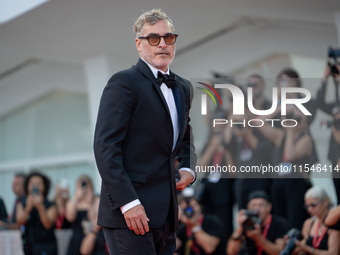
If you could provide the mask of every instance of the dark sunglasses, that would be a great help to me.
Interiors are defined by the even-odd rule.
[[[319,204],[322,202],[320,200],[319,202],[307,204],[306,203],[305,208],[307,211],[309,207],[314,208]]]
[[[138,37],[138,39],[147,39],[150,45],[153,46],[158,46],[160,42],[162,37],[163,37],[165,42],[167,45],[171,45],[175,43],[178,36],[178,34],[176,34],[168,33],[167,35],[161,36],[157,34],[149,34],[148,36],[144,37]]]

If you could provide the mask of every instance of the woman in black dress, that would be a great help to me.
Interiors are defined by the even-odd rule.
[[[317,160],[317,156],[313,139],[309,130],[309,122],[308,117],[303,114],[297,107],[289,107],[287,110],[287,116],[291,115],[288,119],[293,119],[297,121],[296,127],[287,127],[283,128],[271,127],[268,123],[259,129],[266,137],[274,143],[274,147],[272,157],[272,166],[280,170],[273,173],[273,177],[271,196],[273,199],[273,213],[287,219],[291,227],[301,229],[303,223],[308,217],[308,213],[303,207],[305,193],[311,186],[309,173],[305,172],[300,172],[300,168],[307,166],[311,167]]]
[[[71,223],[71,227],[73,232],[69,245],[67,255],[75,255],[80,254],[80,248],[82,241],[85,236],[84,230],[88,224],[90,218],[88,215],[89,211],[92,206],[94,199],[93,185],[91,180],[88,176],[84,175],[79,177],[76,184],[75,194],[73,198],[67,202],[66,208],[66,212],[65,216],[67,220]]]
[[[47,200],[47,196],[50,186],[50,180],[44,175],[38,172],[33,172],[28,175],[25,181],[25,190],[27,197],[25,201],[17,204],[16,215],[17,223],[22,226],[21,229],[24,229],[23,237],[24,251],[26,255],[36,255],[40,254],[51,255],[57,255],[57,243],[54,231],[54,226],[57,215],[57,210],[55,205],[51,202]]]
[[[328,212],[330,208],[330,201],[327,194],[322,188],[318,187],[313,187],[308,190],[305,195],[305,206],[309,213],[312,217],[306,220],[304,223],[302,231],[304,238],[302,241],[296,243],[296,247],[293,254],[310,254],[314,255],[319,254],[339,254],[340,249],[339,244],[340,236],[340,232],[335,230],[329,229],[323,222],[324,219]]]

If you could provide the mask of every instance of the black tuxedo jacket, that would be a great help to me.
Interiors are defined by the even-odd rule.
[[[98,169],[102,178],[102,185],[98,219],[98,224],[104,227],[115,228],[128,228],[121,212],[120,207],[136,199],[140,200],[146,211],[147,216],[150,220],[149,227],[154,228],[161,227],[170,213],[173,229],[177,229],[178,221],[178,210],[176,192],[176,177],[178,173],[174,165],[175,158],[180,161],[179,167],[188,167],[193,169],[196,162],[196,157],[194,153],[193,137],[189,123],[189,111],[193,94],[190,82],[176,75],[175,77],[176,83],[173,89],[179,120],[180,132],[175,149],[172,152],[173,140],[173,129],[169,109],[158,84],[152,72],[145,62],[139,59],[138,63],[130,68],[119,72],[112,76],[104,90],[100,104],[94,140],[94,150]]]

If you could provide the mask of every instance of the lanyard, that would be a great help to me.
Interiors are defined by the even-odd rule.
[[[189,237],[189,239],[186,244],[186,249],[185,247],[186,252],[190,252],[190,250],[194,252],[195,254],[199,254],[200,252],[199,248],[195,246],[195,242],[193,240],[193,234],[191,232],[191,228],[187,227],[186,230],[187,237]],[[202,216],[199,220],[199,226],[202,226],[204,216]],[[188,254],[190,253],[186,253],[184,254]]]
[[[322,240],[326,233],[328,228],[326,226],[324,229],[321,235],[318,238],[319,227],[320,229],[321,222],[319,221],[317,226],[316,229],[313,239],[313,247],[317,249],[318,249]]]
[[[225,153],[225,152],[224,148],[222,151],[215,152],[213,156],[213,165],[216,166],[221,165],[221,163]]]
[[[266,238],[268,233],[268,231],[272,221],[272,216],[270,213],[268,216],[268,219],[263,231],[262,235]],[[257,255],[261,255],[261,254],[263,250],[263,248],[258,246],[257,244],[258,249],[257,254]]]

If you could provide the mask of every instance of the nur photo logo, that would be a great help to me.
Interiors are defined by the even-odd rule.
[[[246,93],[246,97],[244,92],[238,86],[231,84],[215,84],[214,87],[202,82],[195,82],[204,86],[207,88],[196,87],[206,93],[201,95],[201,115],[207,115],[207,93],[216,105],[217,106],[216,96],[220,104],[222,107],[222,101],[220,96],[215,89],[226,89],[231,93],[232,101],[232,115],[245,115],[245,108],[247,108],[253,115],[261,117],[260,119],[246,119],[236,122],[231,119],[230,120],[224,119],[213,119],[213,127],[230,123],[231,126],[236,125],[240,125],[252,127],[262,127],[265,121],[270,122],[273,128],[275,122],[280,122],[283,127],[294,127],[298,124],[298,120],[291,118],[287,118],[290,114],[287,114],[287,106],[290,105],[299,109],[305,116],[310,116],[311,114],[303,104],[308,102],[311,98],[311,94],[309,90],[299,87],[280,87],[280,94],[277,87],[273,87],[272,90],[271,107],[268,109],[255,109],[253,102],[253,87],[248,87]],[[278,109],[280,110],[281,116],[287,117],[282,120],[279,118],[270,118],[266,119],[263,117],[271,115]],[[290,94],[298,94],[302,96],[296,98],[290,98]],[[245,97],[247,101],[245,105]]]

